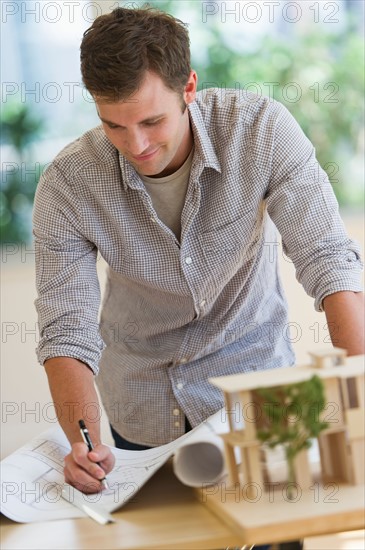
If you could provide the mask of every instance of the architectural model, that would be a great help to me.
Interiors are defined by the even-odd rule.
[[[346,352],[338,347],[320,352],[310,353],[311,363],[307,365],[252,372],[209,379],[211,383],[223,391],[229,423],[229,432],[220,436],[223,438],[230,483],[243,485],[258,484],[262,487],[264,483],[265,466],[262,460],[262,443],[257,435],[260,425],[260,414],[256,414],[259,402],[257,390],[264,388],[276,388],[308,380],[316,375],[321,379],[324,387],[326,406],[321,415],[328,425],[318,436],[320,456],[321,479],[323,483],[333,482],[354,485],[364,485],[364,356],[346,357]],[[307,450],[302,450],[294,460],[295,482],[303,489],[309,488],[313,483]],[[237,407],[242,415],[242,422],[233,421],[233,415],[237,416]],[[240,465],[235,449],[240,449]]]

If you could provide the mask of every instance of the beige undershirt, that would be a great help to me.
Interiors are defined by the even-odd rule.
[[[181,229],[181,215],[183,208],[188,185],[190,172],[193,157],[194,147],[191,152],[182,166],[175,172],[168,176],[157,178],[141,175],[140,176],[145,185],[146,189],[150,196],[155,210],[159,218],[167,227],[169,227],[180,241]]]

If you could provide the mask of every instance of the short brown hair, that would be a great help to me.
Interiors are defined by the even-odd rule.
[[[172,16],[154,8],[147,7],[138,9],[117,8],[110,13],[96,18],[91,27],[85,31],[81,45],[81,69],[83,81],[89,92],[108,101],[117,101],[125,99],[137,90],[141,84],[147,69],[157,74],[168,88],[181,94],[189,76],[191,68],[189,35],[185,24]]]

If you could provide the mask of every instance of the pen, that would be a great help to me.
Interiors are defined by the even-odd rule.
[[[80,419],[78,423],[79,423],[80,431],[82,437],[84,441],[87,446],[89,451],[93,451],[94,447],[90,437],[88,430],[83,419]],[[104,489],[109,489],[109,488],[106,477],[105,477],[100,481]],[[100,467],[101,467],[99,463],[97,463]]]

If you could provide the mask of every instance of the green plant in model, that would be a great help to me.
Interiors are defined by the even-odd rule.
[[[288,469],[288,496],[292,499],[295,480],[294,464],[296,456],[303,450],[311,447],[311,439],[318,437],[321,431],[327,428],[328,424],[320,420],[321,414],[326,405],[323,384],[320,378],[315,375],[310,380],[285,386],[270,388],[262,388],[255,391],[262,404],[262,411],[261,426],[258,432],[258,438],[272,449],[281,444],[284,448]]]

